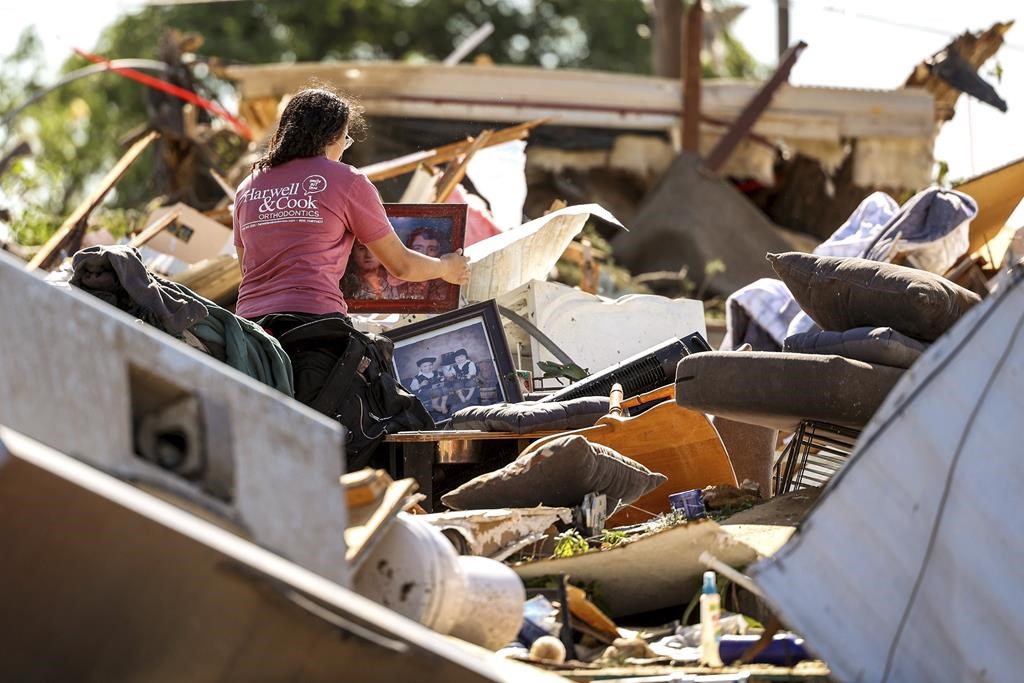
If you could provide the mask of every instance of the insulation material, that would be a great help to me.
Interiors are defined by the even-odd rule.
[[[847,145],[837,140],[825,140],[794,138],[785,139],[785,143],[793,152],[818,161],[827,175],[832,176],[846,157],[849,152]]]
[[[745,137],[734,149],[718,172],[720,176],[754,180],[766,185],[771,185],[775,183],[774,168],[776,153],[774,147],[753,140],[749,137]],[[699,147],[701,156],[705,159],[717,144],[722,135],[710,135],[705,132],[700,136]]]
[[[420,520],[439,528],[450,538],[453,532],[466,543],[464,554],[478,555],[497,559],[511,548],[519,549],[521,542],[532,543],[545,538],[548,530],[558,522],[565,524],[573,522],[571,509],[539,506],[535,508],[521,508],[456,511],[418,516]]]
[[[635,135],[621,135],[616,138],[608,162],[610,167],[629,172],[641,178],[652,179],[659,177],[668,167],[674,158],[676,153],[668,141],[660,137]]]
[[[931,182],[934,162],[933,151],[934,139],[880,137],[859,139],[854,149],[854,163],[853,184],[862,187],[908,188],[915,189],[928,186]]]

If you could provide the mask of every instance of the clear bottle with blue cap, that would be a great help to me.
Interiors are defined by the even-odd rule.
[[[723,667],[719,652],[719,642],[721,638],[721,628],[720,624],[721,606],[720,596],[717,589],[715,571],[706,571],[703,575],[703,584],[700,599],[701,664],[712,667]]]

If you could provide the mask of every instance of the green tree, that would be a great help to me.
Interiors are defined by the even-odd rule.
[[[299,3],[279,0],[253,0],[240,2],[151,6],[121,17],[104,30],[93,51],[110,58],[155,58],[161,35],[168,27],[202,36],[195,73],[213,92],[227,93],[231,88],[212,79],[204,61],[254,63],[359,59],[440,60],[476,28],[490,20],[496,29],[474,54],[486,54],[496,63],[648,73],[652,71],[650,38],[652,31],[648,4],[643,0],[313,0]],[[109,72],[59,89],[28,109],[18,122],[17,131],[33,138],[34,162],[23,162],[0,179],[0,190],[17,194],[32,185],[33,206],[54,228],[81,197],[88,181],[105,172],[122,153],[125,137],[146,124],[146,87]],[[0,114],[38,83],[39,45],[29,35],[0,67]],[[107,203],[116,207],[139,207],[154,197],[154,154],[150,151],[134,164]],[[66,73],[89,64],[77,56],[68,59],[62,70]]]

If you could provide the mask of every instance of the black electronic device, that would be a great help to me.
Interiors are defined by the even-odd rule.
[[[713,350],[700,333],[694,333],[685,337],[669,339],[642,352],[544,397],[541,401],[560,401],[589,396],[608,396],[613,385],[617,383],[623,387],[623,397],[630,397],[660,388],[675,381],[676,367],[681,359],[689,355]]]

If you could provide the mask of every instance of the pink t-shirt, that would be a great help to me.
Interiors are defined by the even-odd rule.
[[[376,189],[364,175],[349,165],[322,157],[293,160],[269,170],[251,174],[238,186],[233,213],[234,244],[243,248],[243,273],[236,310],[237,315],[249,318],[280,312],[319,314],[348,311],[339,286],[355,239],[368,244],[394,230],[388,220]]]

